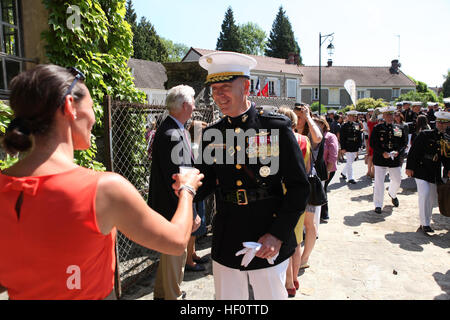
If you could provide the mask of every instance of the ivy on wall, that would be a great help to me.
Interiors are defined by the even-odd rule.
[[[8,105],[2,101],[0,101],[0,138],[6,132],[6,128],[7,128],[13,116],[13,112],[12,111]],[[4,154],[3,153],[0,157],[0,170],[4,170],[18,161],[18,157],[14,157]]]
[[[134,84],[132,75],[127,63],[133,52],[132,40],[133,36],[130,25],[123,19],[126,13],[125,0],[73,0],[69,2],[42,0],[49,13],[49,30],[41,34],[46,41],[46,55],[51,63],[66,67],[74,66],[81,70],[86,76],[86,84],[94,101],[94,109],[97,121],[93,131],[94,136],[101,136],[103,128],[103,111],[102,107],[104,96],[108,95],[117,100],[145,103],[145,93],[137,89]],[[92,149],[81,152],[76,152],[75,156],[77,164],[96,170],[103,170],[104,166],[96,160],[97,146],[93,138]]]

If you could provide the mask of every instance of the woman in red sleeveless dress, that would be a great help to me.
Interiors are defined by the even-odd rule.
[[[179,204],[173,219],[168,221],[147,206],[137,190],[124,178],[119,175],[106,172],[100,173],[74,165],[74,150],[84,150],[90,147],[91,130],[95,122],[92,99],[84,81],[84,75],[74,68],[68,69],[53,65],[41,65],[21,74],[12,80],[10,102],[15,118],[10,124],[3,140],[3,146],[9,153],[28,152],[17,164],[0,173],[0,261],[0,292],[7,290],[10,299],[48,300],[53,299],[97,299],[114,298],[115,246],[116,229],[143,246],[169,254],[181,254],[187,246],[192,228],[192,202],[195,191],[201,184],[202,175],[197,172],[175,176],[174,189],[179,196]]]

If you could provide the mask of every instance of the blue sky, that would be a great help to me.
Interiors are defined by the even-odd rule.
[[[294,33],[300,46],[304,65],[319,65],[319,33],[326,34],[334,33],[335,53],[333,57],[334,65],[345,66],[389,66],[391,61],[398,58],[399,54],[403,72],[431,86],[441,86],[444,80],[443,76],[450,67],[450,0],[312,0],[230,0],[226,1],[210,0],[132,0],[139,20],[143,15],[154,25],[158,34],[177,43],[182,43],[188,46],[206,49],[215,49],[223,20],[228,6],[232,7],[237,24],[251,22],[256,23],[269,35],[274,20],[280,5],[282,5],[292,25]],[[326,64],[328,57],[326,51],[327,41],[322,46],[322,64]]]

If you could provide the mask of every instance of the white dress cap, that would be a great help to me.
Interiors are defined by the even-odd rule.
[[[380,112],[383,113],[393,113],[397,111],[397,108],[393,106],[386,106],[388,107],[384,107],[380,109]]]
[[[255,59],[247,55],[233,52],[219,51],[203,56],[198,60],[201,67],[208,71],[206,83],[215,83],[229,81],[239,76],[250,77],[250,70],[256,67],[257,63]]]
[[[450,120],[450,112],[443,111],[439,111],[434,114],[436,118],[436,121],[441,122],[449,122]]]

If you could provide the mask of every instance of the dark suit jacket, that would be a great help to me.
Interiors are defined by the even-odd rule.
[[[157,130],[154,139],[152,151],[152,162],[149,186],[149,192],[148,205],[167,219],[171,220],[178,206],[178,198],[171,187],[174,182],[171,175],[179,173],[179,166],[192,166],[192,162],[190,152],[190,145],[187,145],[183,133],[179,128],[176,122],[169,116],[168,116],[161,124]]]

